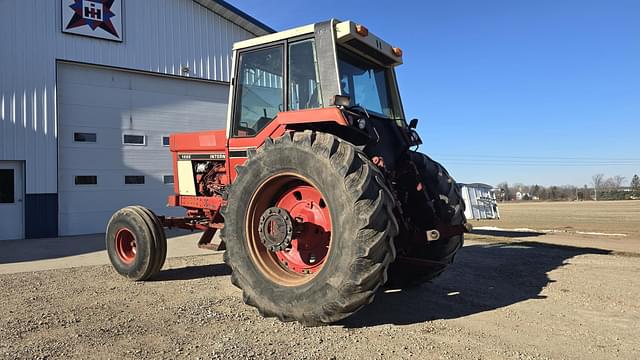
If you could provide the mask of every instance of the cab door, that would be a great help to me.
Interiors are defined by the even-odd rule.
[[[284,67],[285,47],[283,42],[278,44],[253,50],[246,50],[238,53],[237,70],[234,81],[234,87],[233,104],[228,153],[229,172],[232,180],[236,177],[235,166],[244,163],[247,158],[247,150],[257,148],[271,132],[267,133],[263,131],[285,107]]]
[[[240,52],[238,57],[233,108],[229,144],[230,171],[235,172],[235,166],[245,161],[247,150],[260,146],[268,136],[279,137],[284,129],[273,121],[279,112],[323,108],[323,103],[319,78],[318,59],[314,37],[296,39],[257,49]],[[230,178],[235,178],[234,172]]]

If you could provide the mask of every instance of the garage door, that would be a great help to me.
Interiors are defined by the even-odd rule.
[[[109,219],[115,210],[133,204],[142,204],[161,214],[180,215],[182,210],[165,208],[167,196],[173,191],[172,165],[167,137],[172,133],[224,128],[227,108],[228,86],[224,84],[159,76],[84,65],[57,63],[57,76],[59,136],[58,142],[59,214],[59,235],[78,235],[104,232]]]

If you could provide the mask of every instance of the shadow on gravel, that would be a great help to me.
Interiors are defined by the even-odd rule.
[[[513,231],[505,230],[483,229],[473,229],[470,233],[478,235],[483,235],[497,237],[519,238],[530,237],[536,237],[546,234],[542,232],[530,231]]]
[[[408,290],[389,290],[379,293],[373,303],[339,324],[349,328],[356,328],[387,324],[405,325],[440,319],[454,319],[504,307],[530,299],[538,299],[543,302],[546,297],[539,295],[543,288],[552,281],[548,276],[549,272],[566,265],[566,261],[576,256],[587,254],[610,254],[606,250],[549,245],[530,242],[520,242],[516,244],[501,243],[469,245],[460,250],[453,265],[438,278],[431,282]]]
[[[220,276],[226,276],[231,274],[231,269],[225,264],[207,264],[209,265],[191,266],[187,267],[163,270],[150,280],[153,281],[163,281],[186,280],[198,279],[202,278]]]

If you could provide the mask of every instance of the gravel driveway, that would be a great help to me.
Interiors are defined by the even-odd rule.
[[[313,328],[261,318],[253,308],[243,305],[240,292],[229,283],[229,270],[222,262],[221,254],[169,259],[157,280],[144,283],[132,283],[120,277],[108,266],[100,266],[0,275],[0,358],[189,358],[216,359],[223,358],[288,359],[463,358],[467,359],[610,358],[639,359],[640,352],[640,257],[610,255],[603,251],[525,243],[511,244],[468,241],[449,271],[432,283],[407,291],[387,291],[379,294],[374,303],[340,324]]]

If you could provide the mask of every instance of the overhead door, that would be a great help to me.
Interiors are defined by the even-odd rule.
[[[77,64],[57,63],[57,78],[59,135],[58,144],[59,231],[61,236],[104,232],[108,221],[114,211],[127,205],[142,204],[161,214],[180,215],[182,210],[165,208],[167,196],[173,192],[172,162],[168,145],[168,136],[172,133],[224,128],[227,109],[228,85],[218,83],[184,79]]]

